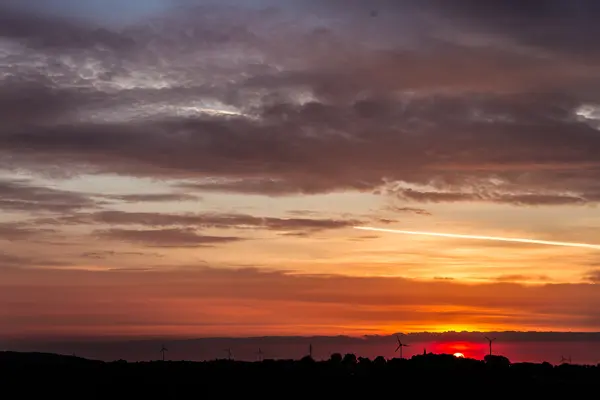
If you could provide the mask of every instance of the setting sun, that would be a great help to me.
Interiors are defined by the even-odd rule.
[[[464,358],[464,354],[459,352],[453,354],[454,356],[455,357],[460,358]]]

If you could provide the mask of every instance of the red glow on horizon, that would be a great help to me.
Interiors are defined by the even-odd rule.
[[[485,348],[485,344],[462,341],[454,341],[452,342],[444,342],[434,343],[430,351],[435,354],[449,354],[454,355],[458,353],[462,354],[466,358],[481,359],[486,355]]]

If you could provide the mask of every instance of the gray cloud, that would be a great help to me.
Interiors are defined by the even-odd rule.
[[[88,49],[98,45],[115,49],[123,49],[132,44],[130,39],[119,34],[100,27],[90,26],[80,22],[50,14],[45,14],[17,7],[15,3],[11,5],[0,4],[0,37],[22,40],[29,46],[37,48],[55,48]]]
[[[49,234],[56,233],[56,231],[52,229],[47,229],[34,228],[26,226],[26,224],[18,223],[0,223],[0,240],[14,241],[23,240],[27,240],[33,238],[37,236],[43,236]]]
[[[0,209],[11,211],[25,211],[34,212],[38,211],[57,212],[64,212],[88,208],[95,208],[96,203],[83,194],[55,189],[48,187],[44,187],[32,185],[30,181],[24,180],[0,180]]]
[[[0,109],[7,122],[0,129],[0,155],[10,156],[10,165],[40,171],[50,166],[86,172],[187,179],[181,188],[203,192],[228,192],[276,196],[326,193],[343,190],[384,193],[419,202],[480,201],[525,205],[583,204],[600,202],[599,122],[591,111],[600,101],[598,48],[593,40],[598,29],[592,22],[600,11],[595,3],[580,0],[577,7],[562,1],[520,3],[492,1],[487,7],[465,0],[448,7],[445,2],[377,1],[365,8],[364,2],[278,2],[275,9],[244,8],[240,3],[223,7],[203,6],[116,31],[96,29],[12,10],[0,33],[11,43],[0,62]],[[136,195],[119,199],[125,201],[149,200]],[[150,201],[178,199],[169,194]],[[371,8],[379,11],[377,18],[370,17]]]
[[[424,209],[411,207],[389,206],[385,208],[387,209],[386,210],[396,213],[411,213],[419,215],[429,216],[433,215],[430,212]]]
[[[37,224],[63,225],[76,224],[142,225],[153,227],[178,226],[202,228],[209,228],[228,229],[232,228],[243,229],[247,228],[280,231],[303,231],[312,232],[331,229],[339,229],[359,225],[361,221],[349,219],[339,219],[284,218],[268,217],[260,217],[244,214],[220,214],[214,213],[182,214],[154,213],[111,211],[101,211],[93,213],[84,213],[48,219],[37,220]]]
[[[115,200],[129,203],[146,202],[160,202],[183,201],[198,201],[202,198],[196,195],[181,193],[152,193],[150,194],[138,194],[116,195],[105,195],[100,197],[110,200]]]
[[[500,282],[526,282],[524,283],[531,282],[550,282],[551,278],[545,275],[533,275],[511,274],[505,274],[492,278],[492,280]]]
[[[101,251],[97,251],[95,252],[85,252],[80,254],[81,257],[86,258],[103,260],[115,257],[126,256],[135,256],[156,257],[160,258],[164,256],[160,254],[156,254],[145,252],[133,252]]]
[[[426,192],[409,189],[405,189],[397,192],[397,196],[402,199],[415,201],[421,203],[461,202],[483,202],[506,203],[517,205],[574,205],[583,204],[587,202],[585,198],[571,195],[539,194],[516,194],[497,193],[481,191],[476,193],[456,192],[430,191]],[[595,201],[595,195],[592,201]]]
[[[242,240],[242,238],[221,236],[210,236],[198,234],[195,230],[190,228],[184,229],[172,228],[174,229],[138,230],[118,229],[100,230],[95,232],[95,236],[105,239],[130,242],[144,245],[149,247],[164,248],[193,247],[204,247],[230,243]]]
[[[584,278],[586,280],[595,283],[600,283],[600,269],[598,270],[593,270],[586,274]]]
[[[0,269],[5,270],[8,268],[19,269],[33,267],[62,267],[72,265],[71,261],[66,261],[58,259],[49,259],[41,257],[27,256],[21,254],[17,255],[3,252],[0,252]]]

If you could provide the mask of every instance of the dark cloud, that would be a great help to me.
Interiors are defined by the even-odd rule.
[[[44,225],[95,224],[122,225],[143,225],[153,227],[180,226],[186,227],[228,229],[234,228],[241,229],[262,229],[276,231],[304,231],[304,233],[316,232],[324,230],[345,228],[361,224],[360,220],[343,219],[278,218],[274,217],[260,217],[244,214],[220,214],[216,213],[178,214],[111,211],[100,211],[93,213],[81,213],[68,216],[37,220],[36,223]]]
[[[23,41],[29,46],[37,48],[44,48],[51,49],[55,48],[86,49],[101,46],[117,49],[125,49],[132,44],[131,40],[116,33],[100,27],[95,27],[69,19],[16,7],[14,3],[10,5],[0,3],[0,37],[10,38]]]
[[[7,14],[13,21],[3,27],[4,36],[34,44],[26,48],[8,47],[9,58],[0,64],[8,78],[0,84],[0,104],[8,122],[0,128],[0,153],[11,158],[10,165],[42,171],[50,166],[83,172],[186,179],[179,187],[200,192],[226,192],[274,196],[319,194],[345,190],[385,193],[420,202],[479,201],[526,205],[594,204],[600,200],[599,119],[593,115],[594,105],[600,103],[600,60],[593,36],[598,6],[584,0],[573,6],[561,1],[520,5],[512,1],[482,5],[463,0],[449,8],[443,1],[420,1],[382,2],[365,8],[364,3],[319,2],[277,3],[278,11],[243,8],[241,4],[219,7],[206,6],[172,14],[116,32],[63,23],[47,17]],[[57,46],[63,55],[52,62],[39,48]],[[81,32],[69,43],[65,30]],[[377,23],[368,15],[372,9],[378,9]],[[170,195],[152,200],[177,200]],[[132,47],[122,55],[122,43]],[[148,200],[133,196],[122,201]],[[316,24],[315,12],[323,18]]]
[[[101,238],[113,240],[130,242],[144,245],[150,247],[163,248],[194,247],[204,247],[230,243],[242,240],[242,238],[221,236],[210,236],[198,234],[194,229],[180,229],[174,228],[172,229],[143,230],[111,229],[103,231],[96,231],[95,235]]]
[[[557,49],[571,53],[575,52],[580,54],[592,51],[598,55],[599,48],[593,39],[599,32],[598,26],[595,22],[600,15],[600,5],[595,0],[577,0],[573,1],[561,0],[535,0],[526,2],[515,0],[506,1],[498,0],[489,1],[484,4],[475,0],[459,0],[451,5],[441,0],[433,0],[433,4],[438,7],[444,14],[458,19],[457,23],[468,24],[473,26],[479,30],[510,35],[525,43],[544,48]]]
[[[424,209],[411,207],[387,206],[386,210],[396,213],[411,213],[419,215],[429,216],[433,215],[430,212]]]
[[[145,252],[126,252],[120,251],[122,252],[112,251],[97,251],[95,252],[85,252],[80,254],[81,257],[86,258],[102,260],[112,258],[114,257],[129,256],[159,257],[160,258],[164,256],[160,254],[156,254]]]
[[[46,229],[34,228],[30,227],[25,224],[21,223],[0,223],[0,240],[12,241],[25,240],[31,239],[38,236],[44,236],[48,234],[56,233],[56,231],[52,229]]]
[[[0,269],[15,268],[45,267],[63,267],[71,265],[73,264],[71,262],[58,259],[50,259],[42,257],[33,256],[18,254],[19,255],[0,252]]]
[[[380,236],[374,235],[365,235],[361,236],[348,239],[351,241],[359,241],[357,242],[363,241],[372,240],[380,238]]]
[[[493,278],[493,280],[500,282],[526,282],[524,283],[531,282],[550,282],[551,280],[549,276],[543,275],[532,275],[510,274],[505,275],[501,275]]]
[[[129,203],[148,202],[167,202],[190,201],[197,201],[201,200],[201,197],[195,195],[183,193],[154,193],[150,194],[139,194],[117,195],[109,195],[100,196],[106,199],[120,201]]]
[[[584,278],[586,280],[595,283],[600,283],[600,269],[596,270],[593,270],[586,274]]]
[[[47,212],[65,212],[96,207],[96,203],[84,194],[60,190],[49,187],[35,186],[30,181],[24,180],[0,180],[0,208],[8,211]]]
[[[2,252],[0,255],[0,268],[13,267],[18,267],[31,264],[31,260],[20,256],[8,254]]]
[[[520,194],[516,195],[501,193],[491,193],[483,191],[476,193],[430,191],[427,192],[408,189],[397,191],[398,197],[405,200],[410,200],[422,203],[461,202],[482,202],[505,203],[517,205],[573,205],[584,204],[589,201],[581,197],[569,195]],[[596,201],[595,196],[591,201]]]

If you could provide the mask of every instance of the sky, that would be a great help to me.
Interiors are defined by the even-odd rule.
[[[191,0],[116,1],[2,0],[0,8],[0,338],[173,337],[292,335],[352,335],[456,331],[600,331],[600,251],[593,249],[356,231],[355,226],[600,244],[600,46],[597,41],[600,4],[593,0],[506,1],[370,0],[195,1]]]

